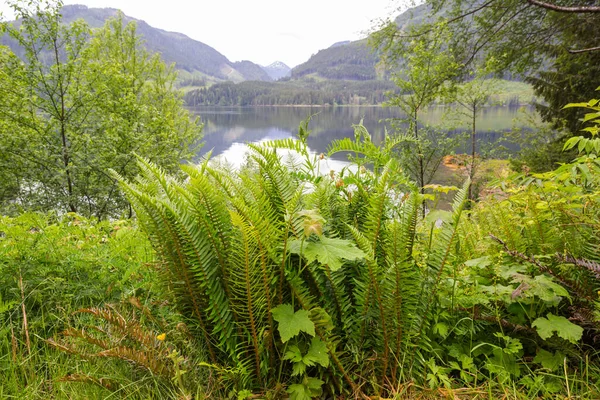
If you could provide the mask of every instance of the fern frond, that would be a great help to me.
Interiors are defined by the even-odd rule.
[[[231,216],[233,225],[238,228],[234,246],[230,255],[233,266],[231,273],[232,277],[231,283],[232,287],[231,307],[241,321],[245,321],[244,325],[240,327],[246,332],[243,339],[247,336],[251,338],[248,354],[251,360],[247,362],[248,369],[255,371],[259,384],[263,387],[261,368],[261,357],[264,353],[261,338],[265,328],[269,311],[263,285],[263,279],[260,262],[262,254],[258,253],[257,234],[253,227],[243,220],[239,214],[232,212]]]
[[[456,193],[452,208],[452,213],[449,221],[442,221],[442,225],[430,247],[428,252],[426,277],[423,281],[421,299],[418,305],[422,308],[417,314],[417,328],[415,332],[415,345],[424,346],[428,345],[423,341],[427,339],[423,335],[424,330],[431,319],[430,314],[440,281],[447,265],[451,260],[456,249],[456,243],[459,239],[459,228],[460,220],[468,198],[468,188],[471,182],[467,180],[462,189]],[[410,369],[414,366],[416,351],[410,361]]]

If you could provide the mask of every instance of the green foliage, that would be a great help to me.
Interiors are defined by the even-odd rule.
[[[396,26],[392,24],[375,35],[373,39],[375,48],[382,50],[382,64],[399,71],[393,74],[393,80],[399,89],[399,94],[391,95],[386,105],[398,107],[406,114],[406,120],[409,124],[408,131],[397,134],[404,139],[398,153],[402,166],[408,170],[410,178],[416,181],[423,194],[425,186],[430,183],[444,156],[448,154],[455,145],[447,134],[430,128],[420,129],[420,116],[436,99],[446,96],[451,87],[450,83],[456,76],[460,66],[451,54],[444,51],[448,37],[447,23],[441,22],[435,25],[411,26],[405,40],[396,40]],[[423,204],[423,217],[425,213],[425,204]]]
[[[569,161],[561,157],[560,149],[563,143],[581,129],[582,110],[563,107],[565,103],[580,101],[594,97],[593,91],[598,85],[600,54],[597,50],[599,31],[599,14],[588,9],[591,3],[571,1],[545,1],[539,2],[516,0],[431,0],[427,1],[437,15],[451,22],[452,37],[448,44],[448,50],[462,63],[476,65],[493,58],[495,71],[499,74],[516,76],[532,85],[537,99],[536,107],[543,121],[550,123],[553,131],[564,129],[556,145],[532,146],[527,152],[528,165],[536,171],[548,171],[554,169],[557,162]],[[540,160],[549,157],[550,164],[541,169]],[[541,136],[547,132],[538,132]]]
[[[315,336],[314,324],[309,317],[309,313],[305,310],[301,310],[294,312],[293,307],[289,304],[282,304],[271,310],[273,319],[278,322],[278,329],[282,342],[285,343],[291,338],[298,335],[302,331],[312,336]]]
[[[535,328],[542,339],[547,339],[553,336],[554,332],[560,337],[573,343],[577,343],[581,340],[583,332],[583,328],[572,323],[564,317],[554,315],[550,313],[546,317],[540,317],[533,321],[532,326]]]
[[[286,386],[290,395],[306,398],[317,394],[322,382],[324,394],[359,392],[365,383],[375,384],[373,391],[382,393],[391,388],[386,382],[397,382],[413,368],[421,369],[421,359],[415,357],[414,349],[428,342],[426,328],[437,307],[434,298],[435,289],[446,274],[448,261],[454,257],[460,216],[465,202],[466,189],[461,190],[451,217],[443,226],[432,249],[434,255],[422,267],[418,266],[412,250],[416,235],[416,218],[420,197],[397,168],[390,145],[376,151],[360,139],[368,137],[368,132],[358,125],[356,147],[365,150],[361,166],[376,163],[374,174],[363,168],[345,170],[337,177],[320,176],[313,157],[306,151],[307,126],[301,126],[298,141],[273,141],[262,146],[250,145],[249,166],[233,173],[212,166],[206,162],[197,167],[184,167],[188,177],[182,181],[167,175],[151,163],[139,161],[143,174],[135,183],[121,182],[155,248],[162,263],[164,282],[175,294],[180,311],[185,315],[196,338],[203,343],[212,364],[238,368],[242,374],[233,385],[238,392],[248,389],[265,393],[276,389],[272,386],[275,380]],[[305,158],[300,173],[289,170],[276,153],[277,148],[292,149]],[[325,376],[335,377],[333,381],[324,380]]]
[[[0,194],[4,199],[3,206],[21,207],[45,210],[56,209],[102,218],[118,216],[130,210],[126,201],[117,189],[117,183],[107,172],[112,167],[122,175],[132,177],[136,175],[135,153],[145,156],[170,171],[175,171],[180,161],[193,155],[201,129],[183,108],[179,95],[174,89],[175,75],[172,68],[165,66],[158,55],[152,56],[142,47],[134,22],[125,26],[122,15],[108,21],[103,28],[93,31],[81,19],[65,26],[61,21],[60,4],[11,2],[19,22],[6,25],[7,33],[22,51],[21,59],[3,46],[0,56],[3,67],[0,77],[0,167],[8,185],[1,184]]]
[[[97,222],[72,213],[61,216],[27,213],[15,218],[0,217],[0,389],[1,397],[32,398],[48,397],[93,398],[103,397],[113,391],[134,395],[138,392],[140,398],[153,397],[152,392],[166,393],[169,389],[162,385],[166,391],[157,391],[150,381],[145,381],[125,362],[116,362],[104,357],[97,357],[92,365],[85,359],[69,357],[46,344],[44,339],[58,336],[63,331],[70,331],[75,339],[81,330],[69,328],[85,326],[90,320],[74,314],[78,309],[94,307],[106,303],[118,303],[124,298],[129,298],[142,309],[158,299],[159,289],[156,285],[156,273],[153,267],[154,257],[148,241],[132,222],[123,220]],[[162,306],[157,319],[173,322],[175,316],[170,309]],[[100,334],[96,329],[99,325],[92,324],[91,331]],[[115,333],[112,340],[117,341],[123,338]],[[104,371],[106,375],[97,376],[96,369]],[[78,382],[87,382],[92,384],[83,386]]]
[[[19,279],[23,280],[23,289],[27,296],[25,305],[29,313],[30,324],[42,323],[37,319],[43,317],[50,326],[64,317],[56,310],[93,306],[106,301],[116,301],[125,293],[143,292],[150,282],[142,282],[142,277],[150,277],[152,272],[143,266],[153,259],[148,242],[128,221],[119,221],[98,223],[74,214],[68,214],[61,217],[37,214],[23,214],[17,218],[0,217],[0,296],[6,302],[21,300]]]
[[[436,326],[438,334],[451,344],[447,347],[455,369],[460,370],[459,362],[466,355],[472,358],[474,365],[505,382],[518,378],[530,389],[549,396],[564,389],[555,378],[543,377],[543,372],[527,375],[523,367],[532,368],[526,359],[532,359],[536,366],[568,376],[577,363],[597,356],[592,343],[600,327],[597,313],[598,281],[598,204],[599,194],[594,153],[583,156],[548,173],[516,176],[504,180],[498,185],[496,193],[476,205],[468,222],[463,223],[462,257],[469,261],[455,271],[455,277],[439,289],[452,299],[446,305],[458,313],[442,314]],[[492,330],[497,330],[495,343],[489,340]],[[598,388],[588,389],[593,398]]]
[[[309,241],[305,243],[299,240],[290,241],[290,252],[304,256],[309,263],[317,261],[321,264],[326,265],[333,273],[342,267],[344,260],[354,260],[365,257],[364,253],[353,245],[352,241],[347,240],[323,237],[316,241]]]

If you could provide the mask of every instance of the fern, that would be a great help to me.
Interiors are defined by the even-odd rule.
[[[333,143],[336,150],[344,146],[363,151],[364,160],[374,164],[375,173],[360,169],[344,178],[354,189],[328,178],[311,181],[311,176],[300,176],[287,168],[275,150],[284,146],[305,155],[309,166],[311,162],[305,140],[272,142],[264,146],[250,145],[251,166],[234,173],[211,165],[206,161],[196,167],[187,166],[183,168],[188,177],[184,182],[170,178],[146,161],[140,160],[141,175],[136,182],[119,181],[131,201],[163,264],[165,282],[173,292],[181,311],[197,329],[197,338],[206,345],[213,365],[221,365],[218,369],[239,371],[239,388],[266,390],[278,380],[291,379],[292,371],[286,367],[271,313],[279,304],[292,303],[309,312],[314,320],[316,334],[326,346],[332,362],[325,373],[335,378],[333,389],[358,394],[365,382],[378,382],[376,391],[383,392],[397,383],[408,370],[406,363],[420,343],[420,330],[430,317],[427,312],[417,317],[427,298],[433,302],[434,286],[450,257],[439,250],[425,276],[420,272],[413,253],[421,197],[400,171],[392,156],[395,140],[389,139],[381,146],[373,145],[365,128],[358,124],[356,142]],[[317,232],[325,238],[351,241],[364,252],[366,258],[344,262],[334,269],[316,259],[306,259],[297,247],[298,240],[310,243],[319,239],[305,229],[306,217],[315,213],[324,221]],[[438,235],[447,250],[455,241],[455,230],[446,238],[445,230]],[[457,205],[456,215],[449,225],[456,230],[461,209]]]
[[[417,326],[415,332],[414,345],[426,349],[430,348],[427,336],[423,333],[431,319],[432,308],[435,302],[436,296],[440,281],[448,264],[451,262],[456,250],[456,244],[459,239],[459,225],[467,200],[468,188],[471,182],[467,181],[464,185],[462,189],[458,191],[453,202],[452,211],[449,220],[442,221],[442,225],[439,231],[435,236],[435,240],[430,241],[430,245],[428,249],[427,266],[422,284],[422,289],[418,306],[416,322]],[[414,351],[409,366],[412,368],[416,359],[417,352]],[[434,230],[434,222],[430,228]]]

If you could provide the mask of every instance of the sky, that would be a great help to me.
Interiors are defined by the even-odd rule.
[[[153,27],[182,33],[214,48],[232,61],[250,60],[261,65],[267,65],[275,61],[281,61],[293,67],[309,59],[311,55],[340,41],[361,39],[383,19],[392,18],[411,5],[412,0],[299,0],[294,2],[282,0],[78,0],[65,0],[64,4],[83,4],[89,7],[108,7],[121,9],[128,16],[145,21]],[[0,0],[0,8],[6,20],[11,16],[5,0]]]

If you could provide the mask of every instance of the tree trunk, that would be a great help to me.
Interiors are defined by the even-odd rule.
[[[56,38],[54,38],[53,43],[55,60],[58,73],[58,78],[60,102],[60,113],[59,117],[61,141],[62,141],[62,157],[67,181],[68,201],[68,207],[70,212],[76,212],[77,209],[73,200],[73,184],[69,165],[70,161],[69,148],[69,144],[67,138],[66,125],[65,92],[63,84],[63,78],[60,66],[59,47]]]
[[[473,104],[471,135],[471,160],[470,167],[469,176],[471,183],[468,189],[468,196],[469,200],[473,200],[472,184],[475,173],[475,166],[476,144],[476,137],[475,139],[476,131],[476,123],[477,105]]]
[[[424,186],[424,166],[423,153],[419,139],[418,124],[418,110],[416,108],[413,121],[414,125],[414,130],[415,138],[417,142],[417,146],[418,154],[417,153],[419,164],[418,178],[418,183],[420,187],[420,193],[423,194],[425,193]],[[422,210],[423,218],[425,218],[426,212],[426,203],[423,199],[422,206]]]

